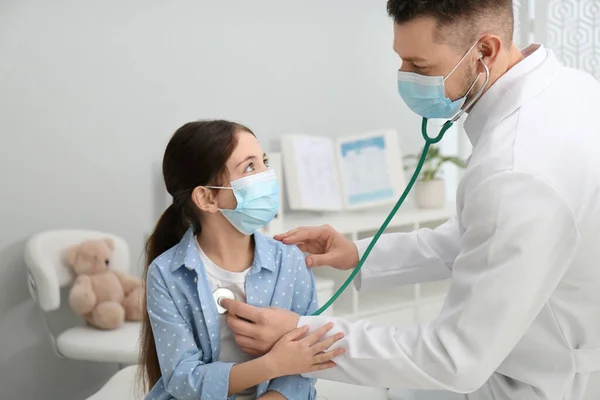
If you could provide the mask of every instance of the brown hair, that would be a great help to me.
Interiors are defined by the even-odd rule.
[[[431,17],[435,19],[439,28],[451,27],[452,29],[437,33],[442,42],[455,42],[460,48],[465,50],[484,32],[502,35],[504,46],[511,46],[514,29],[513,0],[388,0],[387,5],[388,14],[398,24],[402,24],[420,17]]]
[[[144,279],[145,280],[149,266],[157,257],[177,244],[191,225],[197,235],[201,230],[200,218],[195,205],[191,199],[191,194],[196,187],[212,184],[220,186],[227,175],[226,163],[237,145],[237,132],[244,131],[254,134],[247,127],[233,122],[222,120],[204,120],[185,124],[175,132],[167,145],[163,159],[162,170],[167,191],[173,198],[173,203],[167,208],[159,219],[153,232],[146,242],[146,265]],[[152,388],[161,377],[161,373],[151,325],[147,311],[145,311],[142,323],[139,380],[145,393]],[[146,299],[144,295],[144,309],[146,310]]]

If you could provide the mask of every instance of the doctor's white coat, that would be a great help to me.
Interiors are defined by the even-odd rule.
[[[338,367],[309,376],[362,385],[414,389],[442,390],[467,394],[469,400],[583,399],[589,379],[600,379],[594,372],[600,370],[600,124],[595,118],[600,115],[600,84],[587,74],[562,66],[552,52],[539,45],[527,49],[525,59],[497,81],[483,96],[468,116],[464,127],[475,149],[457,192],[457,217],[435,230],[421,230],[413,233],[384,235],[371,254],[358,279],[357,286],[364,290],[451,278],[451,287],[441,314],[434,321],[405,330],[372,326],[367,320],[352,323],[333,317],[302,317],[298,326],[309,325],[312,331],[330,321],[336,323],[332,333],[343,331],[347,335],[338,345],[347,348],[347,354],[336,360]],[[356,243],[360,254],[364,253],[369,240]]]

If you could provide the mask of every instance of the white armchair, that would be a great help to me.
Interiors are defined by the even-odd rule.
[[[123,239],[112,234],[94,231],[72,230],[57,230],[44,232],[34,236],[28,241],[25,251],[25,260],[28,271],[28,280],[30,293],[42,311],[56,352],[61,356],[69,359],[124,364],[135,364],[138,359],[139,350],[140,324],[127,322],[121,328],[110,331],[99,330],[85,325],[82,320],[79,324],[71,322],[71,327],[61,327],[60,332],[53,332],[47,316],[53,312],[65,309],[66,313],[72,313],[61,289],[71,284],[73,277],[70,270],[63,260],[64,250],[85,240],[107,237],[113,238],[115,244],[114,265],[129,269],[130,263],[128,245]]]

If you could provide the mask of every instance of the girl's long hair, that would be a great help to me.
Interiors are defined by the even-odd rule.
[[[196,207],[190,197],[195,187],[213,184],[227,175],[226,164],[237,144],[237,133],[243,131],[252,132],[244,126],[233,122],[221,120],[206,120],[187,123],[176,131],[168,143],[163,160],[162,168],[165,186],[168,192],[173,198],[173,203],[163,212],[146,244],[146,266],[144,276],[145,281],[150,264],[160,255],[179,243],[188,228],[192,226],[197,235],[201,230],[200,220]],[[148,301],[144,295],[144,314],[142,320],[139,381],[145,394],[158,382],[162,375],[149,316],[146,306]]]

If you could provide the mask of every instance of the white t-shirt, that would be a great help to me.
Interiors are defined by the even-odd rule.
[[[199,254],[203,264],[210,284],[213,291],[219,288],[227,288],[233,292],[237,300],[245,302],[245,284],[246,278],[251,268],[249,268],[242,272],[233,272],[227,271],[219,267],[207,257],[203,250],[198,246]],[[222,362],[241,363],[251,360],[253,357],[242,352],[235,340],[232,332],[226,323],[226,314],[219,315],[220,327],[220,352],[218,360]],[[236,400],[255,400],[257,387],[252,387],[236,395]]]

